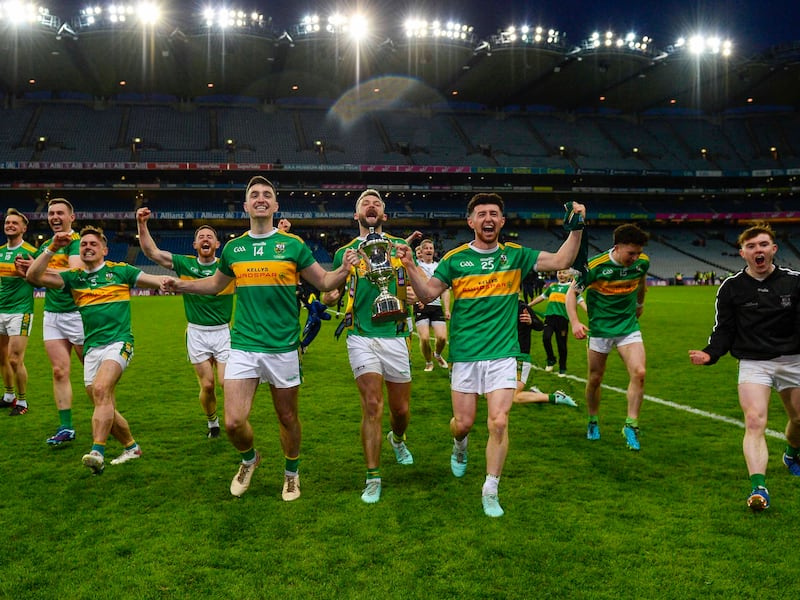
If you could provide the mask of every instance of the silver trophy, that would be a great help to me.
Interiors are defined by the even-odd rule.
[[[406,318],[407,314],[402,302],[396,297],[389,293],[388,286],[395,277],[395,272],[391,262],[392,241],[375,232],[372,227],[365,240],[358,245],[358,253],[364,260],[367,266],[366,278],[374,285],[379,288],[380,292],[373,304],[372,321],[378,323],[402,320]]]

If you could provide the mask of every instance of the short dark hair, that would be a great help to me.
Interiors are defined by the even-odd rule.
[[[97,227],[89,225],[82,228],[79,234],[81,239],[86,235],[95,235],[100,238],[105,245],[107,245],[107,239],[102,229],[102,228]]]
[[[467,206],[467,214],[471,215],[475,207],[475,206],[483,204],[493,204],[499,207],[501,214],[504,210],[504,203],[500,195],[493,193],[478,193],[471,198]]]
[[[642,246],[646,245],[649,240],[649,234],[638,227],[638,225],[630,223],[621,225],[616,228],[613,233],[613,241],[615,245],[620,244],[632,244]]]
[[[774,244],[775,240],[775,233],[768,222],[760,221],[745,229],[739,236],[737,242],[740,248],[749,240],[762,234],[768,234]]]

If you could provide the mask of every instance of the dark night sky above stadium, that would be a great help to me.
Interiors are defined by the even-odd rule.
[[[669,46],[679,36],[700,28],[708,34],[713,33],[733,39],[736,45],[748,55],[785,42],[800,40],[800,1],[792,0],[553,0],[536,2],[529,0],[296,0],[292,1],[244,0],[155,0],[163,5],[182,6],[184,11],[199,10],[212,2],[218,5],[237,6],[249,11],[255,7],[274,19],[275,24],[287,29],[311,11],[331,12],[336,8],[370,7],[371,13],[398,22],[421,8],[432,18],[469,20],[479,37],[484,38],[511,24],[544,25],[565,32],[569,41],[576,44],[585,39],[595,30],[631,31],[654,38],[657,47]],[[66,19],[84,5],[97,4],[97,0],[51,0],[49,4],[55,13]],[[111,4],[113,0],[102,0],[99,4]]]

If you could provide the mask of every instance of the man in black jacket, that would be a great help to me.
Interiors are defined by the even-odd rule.
[[[777,249],[774,232],[768,224],[760,223],[746,229],[739,237],[740,254],[746,263],[745,269],[723,281],[717,293],[715,325],[705,349],[688,351],[691,362],[697,365],[712,365],[728,352],[739,361],[738,393],[745,420],[743,451],[748,469],[752,488],[746,504],[756,513],[769,507],[770,499],[765,483],[765,475],[768,462],[768,450],[765,435],[771,388],[775,389],[781,398],[789,419],[785,430],[787,446],[782,460],[793,476],[800,476],[800,344],[800,272],[776,266],[773,262]]]

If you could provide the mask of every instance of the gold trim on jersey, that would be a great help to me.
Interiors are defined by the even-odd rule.
[[[452,283],[452,287],[455,297],[459,299],[472,299],[482,297],[517,295],[521,282],[521,274],[519,268],[506,271],[500,271],[483,274],[471,275],[455,278]]]
[[[75,303],[78,307],[83,307],[116,302],[130,301],[130,288],[128,284],[113,284],[95,288],[72,288],[72,292]]]
[[[292,261],[271,261],[257,260],[255,261],[244,261],[233,263],[231,267],[235,275],[236,285],[240,287],[255,286],[295,286],[300,282],[296,263]]]

